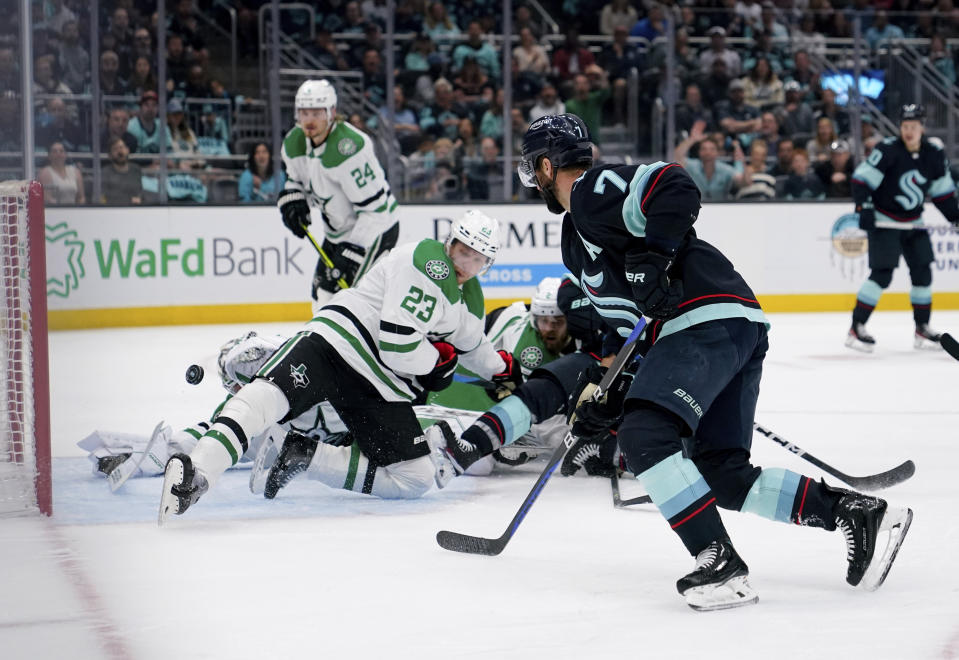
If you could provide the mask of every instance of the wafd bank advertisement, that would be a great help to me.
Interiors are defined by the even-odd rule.
[[[309,241],[295,238],[283,225],[276,207],[173,207],[133,208],[48,208],[46,214],[48,304],[52,328],[150,324],[306,320],[309,316],[310,283],[318,256]],[[723,249],[770,311],[821,311],[851,308],[857,290],[868,275],[866,238],[848,204],[715,204],[705,206],[696,225],[697,235]],[[503,246],[494,266],[481,278],[489,307],[529,296],[543,277],[563,275],[560,253],[562,217],[550,214],[543,205],[483,205],[481,210],[501,221]],[[933,288],[936,306],[959,308],[959,236],[929,204],[927,214],[935,255]],[[451,222],[470,207],[461,205],[401,206],[400,242],[445,238]],[[879,308],[906,308],[909,287],[908,272],[900,267]],[[311,228],[317,240],[322,241],[323,220],[315,215]]]

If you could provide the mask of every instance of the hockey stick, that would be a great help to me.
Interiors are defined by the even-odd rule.
[[[615,471],[610,479],[614,508],[621,508],[638,504],[653,503],[649,495],[644,495],[624,500],[621,497],[619,485],[619,478],[618,471]]]
[[[943,333],[940,338],[940,344],[947,353],[956,360],[959,360],[959,343],[950,333]]]
[[[327,268],[335,269],[335,265],[305,225],[301,225],[306,235],[318,253],[319,257]],[[342,289],[346,289],[350,287],[342,276],[337,281],[338,286]]]
[[[562,442],[554,451],[545,467],[504,532],[500,537],[492,539],[443,530],[438,532],[436,536],[437,543],[443,548],[451,551],[492,556],[500,554],[511,538],[557,467],[575,442],[574,436],[569,431]],[[647,324],[641,317],[625,344],[608,369],[592,396],[597,401],[613,383],[634,356],[638,338]]]
[[[789,442],[774,432],[754,422],[754,430],[764,435],[791,452],[818,467],[825,472],[858,489],[869,491],[886,488],[902,482],[912,477],[915,471],[915,466],[912,460],[908,460],[901,464],[891,469],[881,473],[860,477],[851,476],[844,473],[806,452],[799,447]]]
[[[149,441],[140,455],[138,459],[134,460],[133,456],[123,462],[110,472],[107,478],[111,492],[115,492],[130,478],[137,472],[143,462],[151,455],[151,451],[158,440],[162,439],[164,443],[169,441],[169,434],[164,433],[165,422],[161,420],[156,426],[152,433]]]

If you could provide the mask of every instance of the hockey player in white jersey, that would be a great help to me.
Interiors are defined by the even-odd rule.
[[[565,373],[575,384],[578,372],[584,367],[582,356],[569,356],[585,345],[579,337],[586,337],[588,344],[598,336],[592,327],[593,319],[581,317],[595,314],[586,305],[571,311],[572,324],[577,328],[575,339],[567,330],[567,318],[557,302],[562,278],[548,277],[540,282],[529,304],[519,301],[492,311],[485,317],[486,334],[494,348],[510,354],[517,365],[516,379],[496,386],[469,384],[469,375],[464,375],[467,382],[457,382],[445,390],[429,393],[426,405],[416,407],[417,416],[424,427],[433,420],[435,426],[426,434],[431,447],[441,445],[443,436],[458,436],[470,428],[479,416],[485,415],[493,402],[509,397],[505,405],[511,410],[516,408],[516,398],[508,396],[519,386],[518,397],[531,396],[540,402],[542,392],[552,390],[555,386],[539,378],[557,379],[553,367],[562,362],[558,373]],[[467,472],[470,476],[483,476],[491,473],[496,465],[519,465],[556,446],[568,428],[563,418],[538,420],[534,428],[516,426],[515,443],[471,463]],[[286,443],[265,479],[265,497],[271,498],[295,477],[308,469],[316,443],[315,439],[302,438]],[[454,475],[455,467],[438,450],[434,461],[442,466],[437,475],[437,485],[442,488]],[[534,383],[526,388],[522,383],[534,374]],[[586,357],[586,363],[595,363],[594,359]],[[565,402],[564,393],[559,396]]]
[[[285,135],[282,147],[282,157],[287,179],[277,201],[285,225],[300,239],[306,236],[305,228],[311,224],[311,207],[322,219],[325,236],[321,247],[333,266],[328,266],[321,257],[318,261],[312,285],[314,312],[322,307],[340,287],[341,280],[350,287],[367,273],[377,259],[396,245],[399,231],[397,212],[398,203],[392,193],[384,171],[376,157],[371,139],[351,124],[336,117],[337,96],[334,87],[326,80],[308,80],[299,87],[295,97],[296,126]]]
[[[208,418],[176,431],[161,421],[150,436],[142,434],[96,430],[76,444],[86,451],[94,472],[107,478],[112,491],[116,491],[128,478],[162,475],[168,460],[174,453],[189,453],[216,418],[228,399],[252,378],[269,357],[286,342],[287,338],[279,335],[260,335],[253,331],[227,341],[220,349],[217,361],[220,381],[228,393],[227,399],[220,403]],[[342,422],[327,401],[283,424],[273,424],[262,433],[253,437],[239,462],[260,462],[268,469],[277,456],[285,438],[294,439],[308,438],[313,441],[341,446],[349,444],[352,439]],[[254,484],[251,473],[251,491],[263,492],[265,482]]]
[[[475,277],[490,266],[499,248],[499,222],[477,211],[469,211],[454,223],[445,244],[429,239],[397,248],[375,265],[357,286],[338,292],[301,331],[282,346],[257,373],[256,377],[230,400],[190,454],[174,454],[166,465],[159,515],[161,525],[170,514],[183,514],[248,448],[248,439],[261,433],[272,424],[293,419],[323,400],[330,402],[355,439],[350,447],[317,446],[309,469],[327,485],[389,498],[418,498],[431,487],[436,469],[411,404],[425,392],[448,387],[459,359],[473,373],[495,382],[514,378],[518,367],[507,351],[495,351],[483,332],[483,294]]]

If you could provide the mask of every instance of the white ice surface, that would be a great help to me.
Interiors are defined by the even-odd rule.
[[[113,495],[104,480],[94,477],[75,443],[94,429],[149,433],[160,418],[180,427],[204,417],[220,399],[214,356],[221,342],[247,329],[245,325],[56,332],[51,335],[54,519],[0,520],[0,658],[240,659],[295,658],[736,658],[959,658],[959,573],[956,569],[957,384],[959,364],[943,353],[913,351],[909,313],[876,313],[868,325],[880,344],[875,355],[856,354],[842,345],[849,314],[775,315],[757,419],[815,456],[854,476],[881,471],[913,458],[917,475],[883,495],[915,510],[915,522],[886,584],[875,594],[855,590],[844,584],[845,548],[841,535],[778,524],[740,513],[723,515],[737,548],[749,564],[759,605],[705,615],[691,611],[675,591],[675,582],[693,563],[657,512],[649,506],[614,511],[605,479],[554,477],[501,557],[452,554],[437,547],[433,535],[442,528],[495,537],[502,532],[542,466],[539,462],[489,477],[456,479],[449,488],[413,502],[378,501],[299,479],[270,502],[248,494],[246,471],[229,472],[193,509],[161,530],[155,525],[160,479],[134,479]],[[821,477],[816,468],[757,434],[753,461]],[[206,380],[198,387],[187,386],[182,373],[194,361],[206,368]],[[934,327],[959,329],[959,312],[935,312]],[[274,323],[258,330],[288,332],[298,326]],[[639,484],[622,484],[628,498]]]

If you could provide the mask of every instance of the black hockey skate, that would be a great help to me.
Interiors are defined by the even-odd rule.
[[[876,343],[874,338],[866,331],[863,323],[854,322],[849,330],[845,344],[848,347],[864,352],[873,352]]]
[[[918,349],[933,350],[937,350],[941,349],[941,334],[931,329],[927,323],[916,324],[914,339],[914,348]]]
[[[264,488],[264,498],[273,499],[279,491],[298,475],[307,469],[315,453],[319,440],[309,438],[297,433],[289,432],[285,439],[281,450],[269,473]]]
[[[209,489],[208,481],[203,475],[195,470],[188,454],[176,453],[169,458],[166,465],[158,520],[158,524],[162,526],[171,514],[181,515]]]
[[[847,572],[846,581],[853,586],[858,586],[870,591],[876,590],[884,581],[909,528],[913,515],[910,509],[890,508],[886,501],[851,491],[826,487],[829,491],[842,494],[833,509],[836,525],[845,537],[847,548]]]
[[[677,588],[680,594],[684,596],[689,606],[698,611],[708,611],[733,608],[758,602],[758,595],[750,586],[748,580],[748,567],[736,552],[728,539],[713,542],[697,555],[695,569],[677,582]]]
[[[591,476],[612,477],[617,471],[615,456],[617,448],[616,438],[612,434],[606,433],[590,439],[581,438],[570,448],[563,460],[560,473],[564,476],[571,476],[581,469]]]

